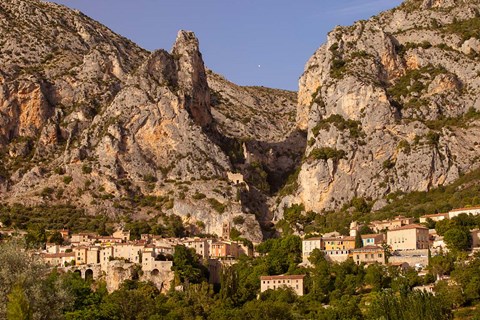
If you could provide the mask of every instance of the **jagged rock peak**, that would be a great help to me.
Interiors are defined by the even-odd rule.
[[[198,125],[205,126],[209,125],[212,121],[210,106],[210,94],[203,59],[199,49],[199,43],[194,33],[190,31],[180,30],[177,36],[176,41],[172,49],[172,54],[176,62],[178,73],[178,83],[183,92],[185,100],[185,106],[187,110]]]

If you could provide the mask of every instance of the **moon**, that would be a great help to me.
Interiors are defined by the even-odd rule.
[[[258,68],[261,68],[261,65],[259,63]]]

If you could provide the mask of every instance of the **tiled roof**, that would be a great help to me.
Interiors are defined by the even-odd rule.
[[[422,225],[416,224],[409,224],[411,225],[407,225],[390,230],[388,230],[388,232],[392,232],[401,230],[416,229],[424,229],[428,230],[428,228]]]
[[[306,276],[304,275],[278,275],[276,276],[262,276],[261,275],[260,280],[277,280],[298,279],[302,279]]]
[[[480,209],[480,206],[475,206],[477,207],[460,208],[450,210],[450,212],[466,211],[471,210],[476,210]]]

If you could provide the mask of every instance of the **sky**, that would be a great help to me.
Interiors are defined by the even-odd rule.
[[[115,32],[130,39],[147,50],[163,49],[170,50],[175,40],[177,32],[182,29],[194,31],[200,42],[200,48],[206,66],[236,84],[263,86],[297,91],[298,87],[298,80],[303,72],[306,62],[319,46],[326,41],[327,33],[337,25],[350,25],[357,20],[366,19],[384,10],[392,8],[400,4],[402,0],[163,0],[54,0],[54,2],[76,9],[107,26]]]

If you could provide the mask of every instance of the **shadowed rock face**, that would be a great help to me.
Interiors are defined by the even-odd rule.
[[[479,121],[480,102],[479,98],[480,85],[478,57],[480,53],[477,36],[469,34],[477,20],[480,8],[479,1],[418,1],[410,0],[397,8],[365,21],[360,21],[349,27],[338,27],[329,33],[327,42],[318,49],[308,62],[299,83],[297,126],[308,131],[308,145],[298,178],[298,188],[295,194],[283,198],[278,207],[280,212],[285,205],[304,202],[306,210],[335,209],[357,197],[381,199],[392,192],[422,191],[452,182],[462,173],[478,167],[480,126]],[[382,199],[374,208],[379,208],[386,203]],[[439,8],[449,8],[448,14]]]

